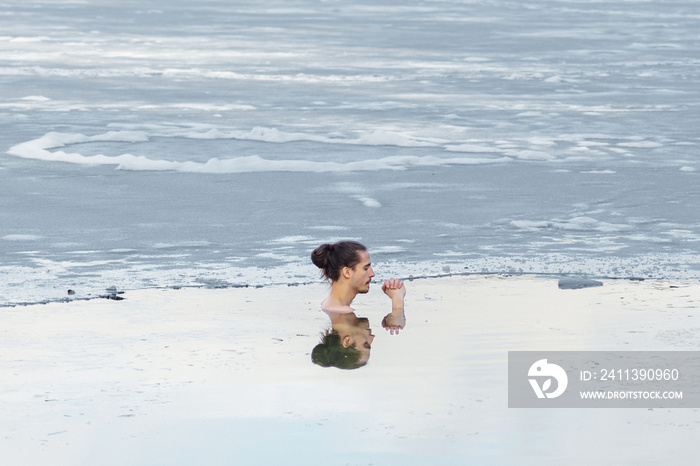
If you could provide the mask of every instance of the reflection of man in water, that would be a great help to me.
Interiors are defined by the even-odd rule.
[[[319,365],[346,368],[355,368],[366,364],[369,358],[371,346],[374,336],[371,331],[368,319],[357,317],[350,305],[357,295],[367,293],[374,274],[367,249],[360,243],[352,241],[342,241],[334,244],[324,244],[315,249],[312,254],[312,262],[321,269],[326,279],[331,282],[331,289],[327,298],[322,301],[321,308],[331,319],[332,329],[325,334],[323,340],[312,352],[312,360]],[[405,288],[402,281],[397,279],[390,279],[383,284],[382,289],[392,300],[392,311],[383,319],[382,326],[392,334],[396,334],[405,326],[404,305]]]

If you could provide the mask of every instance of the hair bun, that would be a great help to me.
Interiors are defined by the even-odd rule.
[[[332,248],[332,244],[323,244],[314,250],[311,255],[312,262],[319,268],[324,270],[327,268],[329,259],[328,257]]]
[[[328,349],[326,345],[321,343],[314,347],[312,354],[312,362],[323,367],[330,367],[330,358]]]

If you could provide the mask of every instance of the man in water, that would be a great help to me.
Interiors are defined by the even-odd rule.
[[[374,337],[369,326],[367,319],[358,318],[350,306],[357,294],[367,293],[374,274],[366,247],[356,241],[342,241],[332,244],[324,244],[315,249],[311,255],[313,263],[322,270],[325,278],[331,282],[330,294],[321,302],[321,309],[330,317],[333,331],[327,333],[322,343],[315,348],[318,358],[312,357],[317,364],[324,365],[334,365],[332,359],[340,353],[344,355],[341,359],[345,361],[357,358],[357,367],[366,364]],[[404,300],[406,290],[402,281],[397,279],[389,279],[382,285],[382,289],[392,301],[392,310],[382,321],[383,327],[392,334],[396,334],[405,327]],[[325,355],[330,355],[331,361],[326,364]]]

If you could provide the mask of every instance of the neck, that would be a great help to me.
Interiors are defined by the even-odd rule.
[[[331,322],[333,330],[342,333],[349,333],[349,329],[354,326],[357,325],[358,319],[355,313],[353,311],[352,313],[340,314],[333,314],[331,317]]]
[[[329,297],[333,302],[343,306],[350,306],[355,297],[357,292],[350,288],[349,284],[344,281],[337,281],[332,284],[330,293]]]
[[[323,308],[329,311],[351,311],[352,309],[350,306],[357,292],[350,288],[349,284],[344,281],[337,281],[332,283],[330,292],[327,298],[322,303]]]

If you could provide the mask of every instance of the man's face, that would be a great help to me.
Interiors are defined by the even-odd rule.
[[[351,278],[354,289],[359,293],[367,293],[369,290],[370,281],[375,275],[371,266],[369,254],[365,251],[361,251],[358,253],[360,260],[352,270]]]

